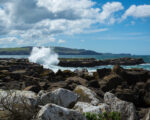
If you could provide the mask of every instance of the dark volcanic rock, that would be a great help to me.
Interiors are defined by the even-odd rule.
[[[99,82],[96,80],[92,80],[88,82],[88,87],[99,88],[100,88]]]
[[[105,76],[110,74],[111,73],[111,69],[104,68],[102,69],[97,69],[97,72],[99,76],[99,78],[103,78]]]
[[[109,75],[104,77],[104,79],[99,82],[100,85],[102,90],[106,92],[107,91],[109,91],[113,89],[117,88],[117,86],[121,84],[123,81],[123,79],[119,76],[116,74],[111,74]]]
[[[74,76],[76,77],[71,77],[67,78],[65,82],[68,84],[66,84],[67,88],[72,90],[78,85],[82,85],[87,86],[87,80],[84,79],[80,77]]]
[[[150,106],[150,79],[146,82],[145,89],[146,93],[145,91],[144,101],[147,106]]]
[[[140,58],[121,58],[115,59],[101,60],[97,60],[92,58],[90,59],[75,59],[67,58],[65,59],[60,59],[59,66],[68,67],[93,67],[103,65],[135,65],[144,63],[144,60]]]
[[[138,107],[146,107],[150,106],[150,81],[148,80],[149,78],[149,71],[140,69],[124,69],[117,65],[113,67],[112,72],[111,71],[109,75],[107,75],[99,80],[99,83],[101,88],[104,92],[109,91],[113,92],[116,96],[123,100],[128,101],[133,103]]]
[[[127,80],[125,81],[127,81],[129,85],[134,84],[136,84],[138,82],[146,82],[146,80],[147,80],[149,76],[148,75],[148,71],[144,70],[141,70],[137,71],[126,71],[126,72],[123,77],[125,77],[123,78]]]
[[[24,89],[24,90],[28,91],[32,91],[36,93],[37,93],[41,90],[40,86],[34,85],[33,86],[29,86]]]
[[[92,59],[85,60],[85,62],[82,58],[79,62],[70,61],[64,61],[64,65],[69,66],[73,65],[76,66],[87,66],[85,65],[91,66],[107,64],[114,64],[116,65],[112,68],[114,69],[110,69],[102,68],[104,69],[99,69],[93,73],[89,73],[86,69],[82,70],[77,70],[74,72],[67,70],[63,71],[59,70],[56,74],[52,70],[46,69],[44,69],[41,65],[33,63],[31,63],[26,59],[0,59],[0,89],[4,89],[7,90],[11,89],[22,90],[27,90],[36,92],[36,93],[42,90],[50,91],[59,88],[65,88],[70,90],[74,90],[74,88],[78,85],[80,85],[88,87],[98,95],[98,98],[103,98],[104,93],[108,91],[112,92],[114,94],[119,98],[123,100],[131,102],[135,105],[140,118],[141,118],[145,115],[143,111],[148,108],[150,107],[150,71],[145,70],[141,69],[124,69],[118,65],[115,64],[138,64],[144,61],[140,60],[142,59],[120,58],[119,59],[99,61]]]

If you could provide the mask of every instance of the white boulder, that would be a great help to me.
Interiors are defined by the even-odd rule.
[[[114,112],[120,112],[121,114],[121,120],[135,120],[137,119],[135,107],[133,103],[127,102],[119,99],[113,94],[109,92],[107,92],[106,94],[105,92],[104,98],[104,102],[109,105],[110,105],[111,111]]]
[[[100,112],[100,114],[104,112],[109,112],[110,110],[109,106],[107,104],[103,103],[96,106],[94,106],[88,103],[82,102],[77,102],[74,107],[74,109],[80,112],[85,113],[87,112],[99,114]]]
[[[14,90],[0,90],[0,101],[11,103],[13,102],[16,103],[28,102],[28,104],[36,105],[37,103],[37,98],[36,93],[32,92],[33,91],[28,91]]]
[[[69,108],[73,107],[75,103],[76,103],[78,99],[78,95],[71,91],[61,88],[60,88],[58,89],[57,89],[51,92],[46,93],[42,95],[41,94],[40,100],[42,105],[45,105],[49,103],[53,103],[64,107],[69,107]]]
[[[143,120],[150,120],[150,109],[146,115],[145,119]]]
[[[76,87],[74,91],[76,93],[80,96],[79,101],[91,103],[93,105],[98,105],[100,102],[98,98],[97,100],[97,96],[96,93],[88,88],[81,85],[80,85]]]
[[[86,119],[83,115],[76,111],[62,107],[59,106],[54,104],[48,104],[44,106],[43,106],[37,115],[37,120],[86,120]]]
[[[3,106],[6,105],[6,106],[9,105],[15,105],[15,104],[19,106],[19,105],[23,105],[25,104],[30,106],[34,106],[38,105],[38,100],[36,94],[33,92],[29,91],[13,90],[0,90],[0,108],[3,109]]]

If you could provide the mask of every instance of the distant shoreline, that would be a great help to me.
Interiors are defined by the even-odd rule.
[[[55,52],[59,55],[118,55],[131,56],[131,54],[123,54],[125,53],[121,54],[103,53],[100,53],[95,51],[82,49],[64,48],[66,47],[51,47],[54,51]],[[0,55],[30,55],[31,52],[33,47],[22,47],[18,48],[0,48]]]

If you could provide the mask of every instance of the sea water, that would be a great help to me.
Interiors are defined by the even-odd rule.
[[[149,56],[147,55],[132,55],[134,56],[120,55],[121,56],[117,55],[59,55],[59,58],[94,58],[98,60],[111,59],[125,57],[140,58],[144,58],[142,59],[146,62],[145,64],[135,65],[125,66],[121,66],[124,68],[142,68],[148,70],[150,70],[150,54]],[[16,58],[18,59],[23,58],[27,58],[30,56],[26,55],[0,55],[0,58]],[[68,69],[74,71],[72,70],[79,69],[84,69],[79,67],[78,68],[68,67],[69,68],[64,67],[54,66],[50,66],[49,69],[54,69],[52,70],[57,71],[59,69],[64,70]],[[110,65],[103,65],[105,66],[101,66],[91,67],[87,68],[90,71],[95,71],[96,69],[105,68],[111,68],[114,66]],[[85,68],[87,67],[83,67]]]

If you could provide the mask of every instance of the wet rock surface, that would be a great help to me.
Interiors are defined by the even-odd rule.
[[[28,92],[32,91],[36,94],[37,93],[41,95],[57,90],[60,88],[74,92],[77,87],[82,86],[86,88],[81,91],[87,92],[89,88],[95,96],[91,98],[96,98],[96,103],[92,104],[87,98],[86,101],[81,101],[78,99],[79,102],[88,102],[93,109],[98,110],[97,106],[104,103],[110,106],[109,104],[105,102],[104,97],[105,93],[108,92],[112,93],[116,97],[120,100],[125,101],[131,103],[135,106],[135,111],[137,119],[143,119],[149,113],[143,111],[150,108],[150,71],[145,70],[141,69],[122,69],[119,65],[115,65],[113,69],[98,69],[96,72],[90,73],[85,69],[81,71],[77,70],[74,72],[67,70],[63,71],[59,70],[59,71],[55,73],[49,69],[45,69],[41,66],[35,63],[31,63],[26,59],[0,59],[0,88],[2,91],[11,90],[19,90]],[[74,99],[72,104],[63,107],[71,107],[78,101]],[[76,93],[81,97],[82,92]],[[60,106],[64,106],[57,103],[54,103]],[[91,97],[88,93],[87,97]],[[89,108],[85,109],[89,111]],[[59,96],[58,94],[55,96]]]

